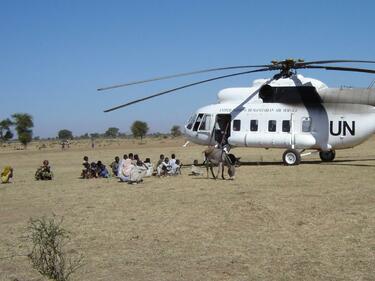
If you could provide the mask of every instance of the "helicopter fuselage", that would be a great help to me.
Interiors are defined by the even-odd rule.
[[[219,103],[202,107],[198,109],[185,126],[185,134],[188,140],[201,145],[212,145],[220,143],[227,143],[233,147],[281,148],[290,149],[312,149],[322,151],[329,151],[354,147],[369,138],[375,131],[375,91],[370,89],[335,89],[329,88],[320,81],[299,76],[274,81],[256,80],[253,87],[225,89],[219,92]]]

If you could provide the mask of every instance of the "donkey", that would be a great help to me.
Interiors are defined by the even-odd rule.
[[[226,152],[219,148],[211,147],[210,147],[203,151],[203,152],[205,156],[205,160],[204,163],[206,167],[207,173],[207,179],[209,176],[209,171],[208,173],[209,168],[210,168],[212,175],[214,179],[217,179],[219,174],[220,169],[221,169],[222,175],[222,179],[225,179],[224,174],[224,166],[228,166],[228,173],[230,177],[230,179],[234,179],[235,171],[235,165],[236,159],[234,155],[232,154],[226,154]],[[213,166],[218,166],[218,170],[216,176],[215,175],[213,171]]]

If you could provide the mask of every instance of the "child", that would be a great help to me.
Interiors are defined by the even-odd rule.
[[[85,161],[82,164],[84,168],[81,173],[81,178],[86,179],[91,178],[91,170],[90,163],[87,161],[89,160],[87,156],[84,156],[83,160]]]
[[[193,165],[191,167],[191,174],[188,175],[197,176],[202,175],[202,171],[200,169],[197,165],[198,165],[198,160],[194,160],[193,163]]]

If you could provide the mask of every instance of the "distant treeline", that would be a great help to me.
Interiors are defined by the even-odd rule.
[[[56,137],[42,138],[38,136],[33,137],[33,133],[32,129],[34,125],[32,115],[25,113],[17,113],[12,115],[12,119],[8,118],[0,121],[0,142],[12,142],[14,135],[12,131],[13,127],[17,133],[18,139],[25,147],[32,140],[58,140],[63,141],[77,139],[97,139],[129,138],[140,138],[141,140],[145,137],[161,138],[171,136],[176,137],[182,135],[180,126],[176,125],[172,126],[170,133],[148,133],[149,128],[147,123],[139,120],[134,121],[130,129],[132,134],[129,134],[120,132],[119,128],[113,127],[108,128],[104,133],[88,133],[78,136],[74,136],[72,132],[68,129],[62,129],[58,131]]]

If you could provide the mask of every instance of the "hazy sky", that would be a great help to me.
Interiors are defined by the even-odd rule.
[[[191,113],[201,106],[216,102],[218,92],[221,88],[250,85],[253,79],[262,77],[267,78],[271,73],[232,78],[188,89],[110,113],[103,113],[104,109],[166,89],[213,76],[203,75],[114,90],[106,92],[96,92],[98,87],[156,76],[210,67],[267,63],[273,59],[302,58],[307,60],[324,59],[354,59],[375,60],[374,19],[375,1],[251,1],[221,0],[127,1],[59,0],[38,1],[0,0],[0,120],[16,112],[27,112],[34,116],[34,136],[51,137],[56,136],[58,130],[66,128],[73,131],[74,135],[96,132],[103,132],[109,127],[114,126],[127,133],[133,120],[147,121],[152,131],[168,132],[174,124],[182,126]],[[314,71],[299,71],[306,76],[314,77],[333,87],[344,85],[367,87],[375,76],[368,74]]]

